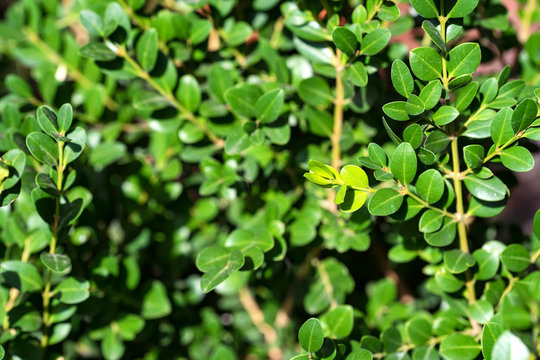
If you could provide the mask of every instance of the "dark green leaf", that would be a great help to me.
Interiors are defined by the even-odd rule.
[[[145,71],[149,71],[153,69],[156,63],[158,55],[158,33],[154,28],[150,28],[143,33],[137,42],[136,46],[136,50],[137,58],[141,66]]]
[[[484,155],[484,146],[477,144],[466,145],[463,149],[464,159],[466,165],[473,169],[477,169],[483,165]]]
[[[448,75],[450,78],[473,73],[479,66],[481,59],[481,53],[479,45],[476,43],[463,43],[450,50],[449,54],[448,67],[449,74]]]
[[[333,97],[331,93],[330,88],[326,81],[318,77],[314,77],[312,78],[306,79],[301,82],[298,89],[298,92],[300,96],[304,101],[313,106],[328,105],[333,102]]]
[[[426,81],[434,80],[441,77],[442,69],[442,59],[440,54],[435,49],[428,47],[420,47],[410,51],[410,63],[413,73],[420,79]],[[432,0],[424,0],[430,2]]]
[[[355,54],[358,46],[358,42],[354,33],[348,29],[344,27],[336,27],[332,33],[332,38],[337,48],[347,55],[351,56]]]
[[[275,89],[266,93],[259,98],[256,103],[255,108],[255,116],[261,123],[265,124],[270,123],[276,120],[281,112],[284,104],[284,91],[281,89]]]
[[[500,155],[500,158],[504,166],[513,171],[520,172],[526,172],[532,170],[534,167],[535,162],[533,157],[529,150],[521,146],[514,146],[503,150]]]
[[[372,31],[367,34],[362,40],[361,45],[361,49],[360,54],[365,55],[371,56],[376,54],[385,48],[390,39],[391,35],[390,30],[385,28],[380,28]]]
[[[432,116],[433,121],[438,125],[441,126],[448,124],[455,120],[459,115],[459,113],[457,109],[451,106],[444,105],[446,106],[441,106]]]
[[[392,63],[391,72],[391,77],[392,83],[396,91],[401,95],[407,98],[412,92],[414,87],[413,79],[409,69],[405,63],[401,60],[397,59]]]
[[[59,156],[58,151],[58,145],[48,136],[42,133],[34,132],[28,135],[26,139],[26,144],[29,150],[36,159],[41,162],[48,165],[53,166],[57,165]]]
[[[371,214],[377,216],[385,216],[390,215],[396,212],[400,207],[403,202],[403,194],[401,194],[395,190],[388,188],[384,188],[376,191],[371,198],[368,205],[368,209]]]
[[[445,186],[443,178],[439,171],[433,169],[429,169],[422,173],[418,178],[416,182],[416,188],[420,196],[429,204],[433,204],[440,200],[444,192]]]
[[[428,83],[420,92],[419,97],[424,104],[426,110],[430,110],[438,104],[440,100],[442,92],[442,83],[438,80],[433,80]]]
[[[447,50],[446,45],[440,34],[439,30],[429,21],[425,19],[422,23],[422,27],[424,30],[435,44],[440,49],[444,52],[448,51]]]
[[[321,325],[318,319],[314,318],[309,318],[302,326],[299,331],[298,338],[299,342],[303,349],[311,353],[318,351],[322,347],[323,343],[323,330]]]
[[[511,244],[502,252],[501,257],[502,262],[510,271],[515,272],[519,272],[525,270],[530,264],[530,256],[528,251],[523,245],[519,244]]]
[[[465,177],[464,182],[468,190],[476,197],[481,200],[490,201],[496,201],[503,200],[506,196],[507,188],[501,180],[496,177],[494,177],[487,179],[481,179],[474,175],[470,175]]]
[[[58,254],[42,253],[40,256],[41,262],[50,270],[57,273],[64,273],[70,269],[71,269],[71,261],[68,256],[62,254]]]
[[[535,119],[538,111],[537,103],[533,99],[527,98],[520,102],[513,112],[511,123],[515,134],[525,129],[531,125]]]
[[[400,143],[397,147],[392,155],[390,162],[390,165],[392,173],[403,185],[408,185],[414,178],[416,174],[417,166],[417,160],[415,152],[411,145],[408,143]]]

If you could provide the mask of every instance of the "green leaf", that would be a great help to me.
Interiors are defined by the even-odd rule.
[[[439,171],[433,169],[429,169],[422,173],[418,178],[416,182],[416,188],[420,196],[429,204],[433,204],[440,200],[445,190],[445,186],[443,178]]]
[[[510,271],[515,272],[519,272],[525,270],[530,264],[530,256],[528,251],[523,245],[519,244],[512,244],[507,246],[505,250],[501,253],[501,261]]]
[[[470,254],[457,249],[452,250],[444,252],[444,263],[447,269],[454,274],[458,274],[462,273],[468,269],[476,264],[475,258]]]
[[[411,0],[411,4],[415,11],[423,17],[426,18],[435,18],[439,16],[439,12],[437,7],[433,1],[434,0]]]
[[[367,175],[364,170],[357,166],[353,165],[346,165],[340,170],[340,175],[345,184],[351,187],[358,188],[369,188],[369,183]]]
[[[68,272],[71,268],[71,261],[69,257],[65,255],[61,254],[52,254],[44,252],[45,253],[41,253],[40,258],[41,262],[50,270],[57,273],[63,273]]]
[[[440,230],[430,233],[425,233],[424,236],[425,239],[428,244],[433,246],[440,247],[446,246],[452,243],[456,235],[456,231],[457,227],[455,222],[449,218],[445,216],[443,223],[443,225]]]
[[[422,114],[425,110],[424,105],[421,99],[417,96],[413,94],[410,94],[406,103],[405,108],[406,112],[410,115],[414,115],[413,116]]]
[[[512,122],[512,128],[516,134],[530,126],[532,124],[536,117],[538,109],[537,102],[532,99],[528,98],[520,102],[513,112],[512,117],[511,124]]]
[[[444,105],[446,106],[441,106],[432,116],[433,121],[438,125],[441,126],[448,124],[455,120],[459,115],[459,113],[457,109],[451,106]]]
[[[417,160],[415,152],[411,145],[408,143],[400,143],[397,147],[392,155],[390,162],[390,165],[392,173],[403,185],[408,185],[414,178],[416,174],[417,166]]]
[[[426,233],[431,233],[439,230],[442,226],[444,219],[441,213],[433,210],[426,210],[422,215],[419,221],[419,231]]]
[[[533,169],[535,164],[535,160],[529,150],[521,146],[513,146],[513,147],[505,149],[500,153],[500,158],[504,166],[513,171],[520,172],[525,172],[529,171]]]
[[[58,112],[57,120],[58,124],[58,129],[59,129],[61,133],[65,134],[70,128],[72,123],[73,115],[73,110],[71,104],[67,103],[62,105]]]
[[[158,34],[155,28],[151,28],[143,32],[143,33],[137,42],[136,47],[136,52],[137,58],[142,68],[147,72],[153,69],[156,63],[158,55]]]
[[[452,334],[443,340],[440,346],[440,352],[446,359],[453,360],[473,360],[480,353],[481,349],[479,344],[471,337],[466,335],[458,334]]]
[[[333,97],[331,93],[330,88],[326,82],[322,78],[316,77],[305,79],[299,84],[298,93],[301,99],[307,103],[314,106],[327,105],[333,102]]]
[[[419,97],[422,101],[426,110],[430,110],[438,104],[440,100],[442,92],[442,83],[438,80],[432,80],[420,91]]]
[[[403,101],[395,101],[385,104],[382,108],[383,112],[392,119],[400,121],[404,121],[409,120],[409,116],[406,110],[407,103]]]
[[[516,336],[509,331],[506,331],[498,337],[494,345],[492,352],[492,360],[503,360],[507,359],[518,360],[527,360],[530,356],[530,352],[528,348],[519,337]]]
[[[201,100],[201,90],[199,84],[197,80],[193,75],[187,74],[180,78],[178,90],[176,92],[176,96],[182,105],[190,112],[195,112],[198,108],[200,104]]]
[[[321,316],[321,320],[324,331],[324,335],[333,339],[342,339],[347,337],[352,332],[354,323],[354,319],[353,308],[349,305],[340,305],[330,310]]]
[[[347,212],[353,212],[357,210],[363,206],[367,198],[367,192],[356,190],[348,188],[343,196],[343,198],[339,205],[340,210]]]
[[[370,160],[375,164],[382,168],[387,166],[387,156],[386,152],[382,147],[375,143],[370,143],[368,146],[368,152]]]
[[[43,285],[42,278],[35,266],[25,262],[14,260],[10,260],[6,261],[3,261],[0,266],[0,273],[5,281],[9,286],[17,288],[24,293],[42,290]]]
[[[508,97],[513,98],[517,98],[520,94],[522,90],[525,86],[525,84],[524,80],[518,79],[519,80],[514,80],[507,83],[501,86],[499,90],[498,98],[506,98]]]
[[[391,72],[391,77],[392,83],[396,91],[401,95],[407,98],[412,92],[414,87],[413,79],[409,69],[405,63],[401,59],[397,59],[392,63]]]
[[[464,180],[465,185],[472,195],[473,195],[479,199],[487,201],[497,201],[502,200],[506,197],[507,189],[506,185],[499,179],[495,176],[488,179],[482,179],[476,176],[472,175],[467,175]]]
[[[484,82],[480,88],[480,95],[481,93],[483,97],[482,99],[482,103],[485,104],[490,103],[497,95],[498,89],[499,89],[497,80],[494,78],[489,78]]]
[[[450,78],[473,73],[479,66],[481,59],[481,53],[479,45],[476,43],[463,43],[450,50],[449,54],[448,67],[449,74],[448,75]]]
[[[76,127],[72,132],[65,136],[71,140],[64,145],[64,166],[72,162],[78,158],[82,153],[85,147],[86,143],[86,131],[80,127]]]
[[[503,325],[495,322],[489,322],[484,325],[482,332],[481,340],[482,348],[482,354],[486,360],[493,360],[492,354],[494,346],[498,337],[499,337],[504,333],[505,329]]]
[[[312,353],[318,351],[322,347],[323,343],[323,330],[321,324],[318,319],[314,318],[309,318],[301,327],[299,331],[298,338],[300,344],[305,351]]]
[[[280,114],[284,104],[284,91],[281,89],[275,89],[266,93],[259,98],[256,103],[255,108],[255,116],[261,123],[266,124],[274,122]]]
[[[474,169],[480,168],[483,164],[485,154],[483,146],[478,144],[472,144],[466,146],[463,148],[464,160],[468,167]]]
[[[479,82],[471,82],[461,89],[458,94],[454,103],[454,107],[460,112],[461,112],[468,108],[468,107],[474,99],[478,90],[479,86]]]
[[[348,29],[344,27],[336,27],[332,33],[332,38],[337,48],[347,55],[351,56],[355,54],[358,46],[358,42],[354,33]]]
[[[361,61],[357,61],[345,69],[345,78],[350,81],[355,85],[359,87],[365,87],[368,82],[368,76],[364,65]]]
[[[225,92],[225,98],[227,103],[233,111],[243,117],[250,118],[254,115],[255,111],[255,105],[260,95],[259,89],[254,85],[246,84],[245,84],[229,89]]]
[[[434,80],[441,77],[442,69],[442,60],[441,56],[434,48],[428,47],[419,47],[411,51],[409,60],[413,73],[420,79],[426,81]],[[425,0],[428,1],[432,0]]]
[[[384,1],[380,7],[377,13],[377,17],[382,20],[385,21],[394,21],[398,19],[400,15],[400,11],[398,7],[394,2],[390,1]]]
[[[34,157],[39,161],[45,164],[52,166],[56,166],[58,162],[58,145],[48,136],[42,133],[36,132],[31,132],[26,138],[26,144],[29,150]]]
[[[389,41],[391,36],[390,30],[386,28],[379,28],[372,31],[365,35],[361,42],[361,48],[360,55],[366,55],[371,56],[376,54],[385,48]]]
[[[384,127],[391,140],[396,144],[400,144],[402,141],[392,130],[388,124],[385,118],[384,117],[382,118]]]
[[[331,180],[337,180],[338,182],[342,181],[340,176],[338,172],[332,167],[315,160],[310,160],[308,164],[310,171],[318,175]]]
[[[61,294],[59,299],[62,303],[69,304],[77,304],[82,302],[89,298],[90,294],[89,291],[90,285],[88,281],[80,281],[73,277],[68,277],[58,284],[54,289],[53,294]]]
[[[428,36],[429,36],[436,46],[444,52],[448,51],[447,50],[446,45],[440,34],[439,30],[429,21],[425,19],[422,23],[422,27]]]
[[[514,132],[512,126],[513,111],[510,107],[505,107],[498,112],[493,119],[490,128],[490,134],[493,141],[496,146],[500,146],[504,144],[510,140],[514,136]]]
[[[91,42],[84,45],[80,49],[80,53],[84,56],[99,61],[110,61],[116,59],[117,55],[103,43],[95,42]]]
[[[539,239],[540,239],[540,210],[537,210],[537,211],[534,217],[533,224],[533,232],[535,236]]]
[[[19,76],[14,74],[8,74],[5,78],[5,85],[8,90],[13,93],[26,99],[32,98],[33,94],[31,89],[29,85]]]
[[[347,360],[372,360],[373,358],[373,354],[369,351],[365,349],[361,348],[359,348],[354,350],[344,359]]]
[[[449,11],[447,16],[450,18],[460,18],[464,17],[472,12],[476,7],[478,3],[478,0],[457,0],[451,10]]]
[[[421,126],[417,124],[411,124],[404,130],[403,135],[403,140],[406,142],[410,143],[413,148],[416,149],[421,145],[423,138],[423,132]]]
[[[47,106],[40,106],[37,111],[37,119],[40,126],[43,131],[50,136],[54,137],[53,133],[59,133],[58,127],[57,116],[56,112],[51,108]]]
[[[473,303],[469,306],[469,310],[471,317],[479,323],[483,324],[487,322],[492,318],[494,314],[494,310],[492,305],[489,301],[485,300],[478,300]]]
[[[390,215],[398,211],[400,207],[403,202],[403,195],[395,190],[388,188],[383,188],[376,191],[371,198],[368,205],[368,210],[372,215],[379,216],[385,216]]]
[[[97,36],[104,36],[104,26],[102,18],[94,12],[90,10],[85,9],[80,12],[80,20],[83,25],[90,35]]]
[[[167,290],[163,284],[159,280],[154,280],[151,284],[150,288],[144,296],[143,301],[142,307],[141,314],[144,319],[156,319],[164,317],[170,314],[172,310],[171,304],[169,299],[167,295]]]
[[[406,323],[405,327],[410,340],[414,344],[418,346],[424,344],[429,341],[432,336],[432,325],[427,319],[419,317],[411,320]]]
[[[449,90],[452,91],[459,88],[464,86],[471,82],[473,78],[471,74],[465,74],[460,76],[456,77],[449,82],[448,85]]]
[[[196,266],[200,271],[207,272],[213,269],[220,268],[224,267],[227,263],[229,258],[232,251],[229,249],[222,246],[211,246],[204,249],[197,255],[196,262]]]
[[[120,359],[123,355],[125,351],[125,347],[118,333],[110,327],[104,332],[103,339],[101,345],[101,350],[103,355],[106,360],[116,360]]]

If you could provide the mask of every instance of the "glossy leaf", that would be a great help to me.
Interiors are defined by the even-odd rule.
[[[150,28],[143,33],[138,41],[136,45],[136,50],[137,58],[141,66],[144,70],[149,71],[153,69],[156,63],[158,55],[158,33],[154,28]]]
[[[514,146],[503,150],[500,155],[500,158],[504,166],[513,171],[520,172],[525,172],[529,171],[534,168],[535,162],[533,157],[529,150],[521,146]]]
[[[371,198],[368,205],[368,209],[371,214],[377,216],[385,216],[390,215],[396,212],[400,207],[403,202],[403,195],[396,191],[392,189],[388,188],[384,188],[376,191]]]
[[[360,54],[365,55],[371,56],[376,54],[385,48],[389,41],[391,36],[390,30],[384,28],[380,28],[370,32],[364,36],[361,42],[361,47]]]
[[[278,117],[283,107],[284,101],[284,91],[281,89],[275,89],[266,93],[260,97],[255,105],[255,116],[261,123],[265,124],[274,122]]]
[[[434,80],[441,77],[442,69],[442,61],[441,56],[435,49],[428,47],[420,47],[411,51],[409,60],[413,73],[420,79],[426,81]],[[432,0],[425,0],[430,2]]]
[[[420,196],[429,204],[435,203],[440,200],[445,190],[445,186],[443,178],[440,172],[434,169],[430,169],[420,174],[416,182],[416,188]]]
[[[358,46],[358,42],[356,38],[355,34],[348,29],[344,27],[336,27],[332,33],[332,38],[337,48],[346,54],[350,56],[354,55],[356,51]]]
[[[392,83],[396,91],[402,96],[407,97],[412,93],[414,86],[413,78],[408,67],[402,60],[397,59],[392,63],[391,72],[391,77]]]
[[[310,353],[318,351],[322,347],[323,343],[323,330],[321,325],[318,319],[312,318],[305,322],[302,326],[299,331],[298,338],[300,344],[304,350],[310,352]]]
[[[391,158],[390,163],[390,167],[393,175],[405,185],[409,184],[414,178],[416,174],[417,166],[417,160],[415,152],[411,145],[408,143],[401,143],[395,150]]]
[[[428,83],[420,92],[419,97],[422,101],[426,110],[430,110],[438,104],[440,100],[442,92],[442,83],[438,80],[433,80]]]

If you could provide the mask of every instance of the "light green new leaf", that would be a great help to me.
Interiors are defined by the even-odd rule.
[[[449,54],[448,67],[449,74],[448,75],[450,78],[473,73],[478,67],[481,61],[481,53],[479,45],[476,43],[463,43],[450,50]]]
[[[458,334],[452,334],[443,340],[440,346],[440,352],[446,359],[451,360],[474,360],[481,350],[480,344],[478,344],[474,338],[466,335]]]
[[[417,166],[417,160],[416,155],[414,150],[410,144],[406,142],[399,144],[392,155],[390,162],[390,167],[393,175],[404,185],[408,185],[414,178],[416,174]]]
[[[136,47],[136,52],[137,58],[141,66],[145,71],[149,71],[153,69],[156,63],[158,55],[158,34],[155,28],[150,28],[143,33],[137,42]]]
[[[392,63],[391,72],[391,77],[392,83],[396,91],[401,95],[407,98],[412,92],[414,87],[413,79],[409,69],[405,63],[401,59],[397,59]]]
[[[428,204],[432,204],[440,200],[445,190],[445,186],[443,178],[440,172],[434,169],[428,169],[419,176],[416,182],[416,188],[419,194]]]
[[[360,54],[365,55],[371,56],[376,54],[385,48],[390,39],[391,35],[390,30],[386,28],[378,28],[368,33],[362,40],[361,45],[361,49]]]
[[[344,27],[336,27],[332,33],[332,38],[337,48],[347,55],[351,56],[355,54],[358,46],[358,42],[356,37],[354,33],[348,29]]]
[[[534,168],[535,162],[534,158],[529,150],[521,146],[514,146],[503,150],[500,155],[500,158],[504,166],[513,171],[520,172],[526,172],[531,170]]]
[[[260,97],[257,101],[255,108],[255,116],[261,123],[266,124],[274,122],[278,117],[283,107],[284,103],[284,91],[281,89],[273,89]]]
[[[442,60],[441,56],[434,48],[428,47],[419,47],[411,51],[409,60],[413,73],[420,79],[426,81],[434,80],[441,77],[442,69]]]
[[[318,351],[322,347],[324,338],[323,335],[323,330],[321,324],[319,320],[315,318],[309,318],[301,327],[299,331],[298,338],[300,344],[305,351],[312,353]]]
[[[385,216],[390,215],[398,211],[401,206],[403,202],[403,194],[400,193],[393,189],[387,188],[383,188],[376,191],[371,198],[368,205],[368,210],[372,215],[379,216]]]

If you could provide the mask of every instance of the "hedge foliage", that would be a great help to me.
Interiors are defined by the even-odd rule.
[[[540,213],[523,213],[533,221],[533,229],[517,230],[492,219],[503,211],[514,187],[521,187],[512,173],[532,171],[540,133],[540,32],[540,5],[534,0],[525,2],[474,0],[348,1],[120,0],[23,0],[8,2],[0,25],[0,237],[3,254],[0,267],[0,358],[19,359],[292,359],[529,359],[538,356],[540,337]]]

